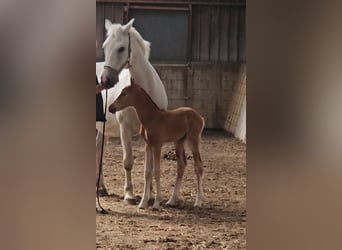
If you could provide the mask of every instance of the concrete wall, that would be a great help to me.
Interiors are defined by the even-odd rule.
[[[194,108],[201,113],[205,120],[206,124],[206,128],[224,128],[227,121],[227,117],[235,117],[234,114],[240,111],[241,106],[238,111],[235,104],[237,99],[233,93],[240,89],[241,84],[245,85],[246,79],[246,65],[237,63],[224,63],[219,64],[207,63],[192,63],[180,65],[166,65],[156,64],[154,65],[164,84],[169,98],[169,109],[184,106],[189,106]],[[240,96],[242,93],[241,91],[236,95]]]

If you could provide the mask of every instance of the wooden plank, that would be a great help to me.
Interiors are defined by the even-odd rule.
[[[239,25],[239,49],[238,54],[239,56],[238,61],[244,63],[246,62],[246,9],[244,8],[240,8],[240,16],[239,20],[240,24]]]
[[[118,3],[125,3],[129,2],[132,4],[138,3],[141,4],[165,4],[182,5],[189,4],[196,5],[200,5],[219,6],[246,6],[246,2],[236,2],[230,1],[232,2],[212,1],[185,1],[187,0],[181,1],[173,1],[167,0],[163,1],[161,0],[128,0],[130,1],[124,0],[96,0],[96,2],[113,3],[113,2]]]
[[[229,42],[229,8],[225,7],[220,9],[220,32],[219,30],[220,36],[220,41],[219,48],[220,46],[219,57],[219,61],[222,62],[228,62]]]
[[[137,5],[132,5],[131,4],[130,9],[148,10],[161,10],[182,11],[189,11],[189,7],[177,7],[161,6],[153,6]]]
[[[244,98],[246,94],[246,65],[241,65],[239,68],[238,72],[234,73],[234,84],[233,88],[232,97],[230,101],[227,116],[224,127],[228,132],[234,132],[236,128],[237,123],[240,113]]]
[[[200,6],[198,6],[193,8],[192,28],[192,61],[199,61],[200,59],[200,38],[201,32],[200,28],[201,24],[200,13]]]
[[[104,58],[104,53],[102,47],[102,42],[103,44],[105,34],[104,33],[104,4],[100,3],[97,3],[96,6],[96,38],[97,42],[96,55],[96,59],[99,60],[103,60]]]
[[[209,61],[210,40],[210,28],[211,12],[210,14],[211,9],[207,7],[203,8],[201,8],[201,25],[200,30],[201,28],[200,40],[201,38],[200,47],[200,61],[207,62]]]
[[[104,18],[110,20],[112,22],[114,22],[113,13],[113,3],[105,3],[104,6]]]
[[[186,103],[186,106],[193,106],[193,74],[194,74],[193,70],[193,66],[189,66],[191,67],[187,67],[187,95],[189,98]]]
[[[238,22],[239,24],[238,16],[239,18],[238,8],[232,8],[231,10],[230,21],[230,25],[229,44],[229,62],[237,62],[238,60]]]
[[[115,4],[114,17],[114,22],[117,23],[123,24],[124,22],[124,5],[122,4]]]
[[[215,7],[217,6],[211,8],[211,12],[210,35],[210,59],[208,59],[212,62],[218,62],[219,56],[219,36],[220,38],[219,30],[220,26],[219,13],[219,7]]]
[[[189,5],[188,8],[189,8],[188,21],[188,29],[187,46],[187,61],[191,61],[192,55],[192,17],[193,13],[192,9],[192,5]]]

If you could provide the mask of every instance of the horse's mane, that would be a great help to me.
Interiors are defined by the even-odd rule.
[[[146,59],[149,59],[150,53],[150,42],[147,41],[142,38],[142,37],[134,27],[131,27],[130,32],[130,34],[134,36],[140,48],[142,49]]]
[[[137,42],[137,43],[143,52],[143,55],[144,53],[146,59],[149,59],[150,53],[150,42],[147,41],[142,38],[142,37],[134,27],[132,27],[131,26],[130,31],[131,36],[135,36],[134,37]],[[118,30],[121,25],[119,24],[114,24],[110,27],[112,28],[107,32],[107,37],[104,42],[103,45],[104,46],[108,43],[111,35],[112,34]]]

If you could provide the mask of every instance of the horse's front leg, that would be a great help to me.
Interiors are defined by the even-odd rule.
[[[152,147],[147,144],[145,144],[145,159],[144,178],[144,190],[142,198],[138,207],[142,209],[145,208],[147,208],[149,199],[150,199],[150,192],[151,180],[151,176],[153,168],[153,162]]]
[[[124,200],[129,203],[135,203],[135,198],[133,194],[132,176],[131,175],[134,159],[133,161],[132,146],[132,132],[130,127],[123,124],[120,124],[120,136],[123,152],[123,166],[125,173],[124,195]]]
[[[160,177],[160,159],[161,149],[161,145],[157,145],[159,146],[153,147],[153,166],[154,174],[156,185],[156,191],[154,203],[153,205],[153,209],[159,210],[160,206],[161,196]]]

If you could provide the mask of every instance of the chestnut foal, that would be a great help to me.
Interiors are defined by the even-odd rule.
[[[194,206],[201,206],[203,197],[202,180],[203,171],[199,148],[201,136],[204,126],[204,120],[198,112],[191,108],[187,107],[183,107],[167,111],[159,109],[146,92],[139,86],[132,81],[131,85],[123,89],[120,95],[109,107],[110,112],[114,113],[129,106],[134,107],[142,124],[141,130],[141,134],[146,143],[145,148],[145,160],[147,152],[152,152],[147,147],[152,147],[153,157],[148,157],[153,160],[153,164],[145,161],[145,174],[144,191],[142,199],[138,208],[146,208],[149,202],[152,169],[154,169],[154,174],[156,182],[156,191],[155,200],[153,206],[154,209],[159,209],[161,199],[160,182],[160,157],[162,144],[166,142],[174,142],[175,144],[177,159],[177,174],[176,183],[172,195],[166,205],[175,205],[179,195],[182,177],[184,173],[186,162],[184,144],[187,142],[193,154],[194,162],[194,168],[197,179],[197,194]]]

